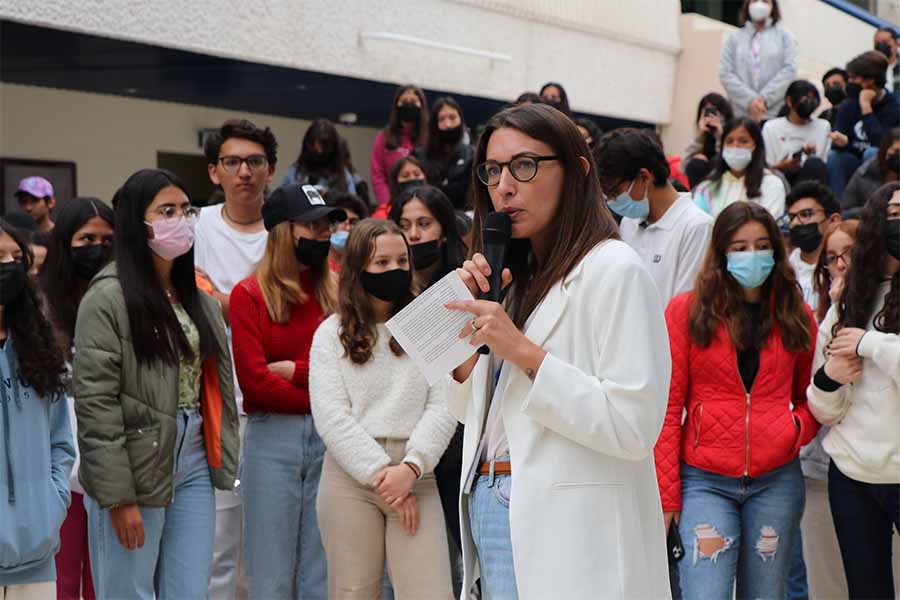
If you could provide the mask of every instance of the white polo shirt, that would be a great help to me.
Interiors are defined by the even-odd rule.
[[[694,279],[702,264],[711,237],[713,218],[694,204],[691,193],[681,193],[677,201],[653,224],[629,218],[623,218],[619,228],[621,236],[643,259],[657,285],[664,305],[674,296],[693,289]]]

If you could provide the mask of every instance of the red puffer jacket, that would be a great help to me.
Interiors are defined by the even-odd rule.
[[[813,313],[807,308],[811,338],[810,350],[799,353],[790,352],[783,346],[779,326],[774,325],[760,353],[759,370],[748,395],[739,373],[737,354],[724,324],[720,326],[709,346],[702,348],[693,343],[688,332],[688,319],[694,293],[688,292],[672,299],[666,311],[672,358],[672,373],[668,408],[663,428],[655,449],[656,466],[664,511],[680,511],[682,502],[679,466],[683,463],[728,477],[758,477],[793,460],[801,447],[814,438],[819,426],[807,407],[806,390],[810,381],[817,327]],[[681,420],[685,408],[687,412],[685,424]]]

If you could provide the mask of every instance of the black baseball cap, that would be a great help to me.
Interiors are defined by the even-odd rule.
[[[327,206],[321,195],[314,186],[294,183],[281,186],[272,192],[263,204],[262,213],[265,227],[267,231],[279,224],[286,221],[300,221],[307,222],[328,218],[333,222],[347,220],[347,215],[344,209]]]

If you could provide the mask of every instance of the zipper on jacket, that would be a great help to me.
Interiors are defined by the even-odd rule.
[[[750,419],[751,395],[748,391],[746,394],[745,420],[746,430],[746,440],[745,469],[744,476],[749,477],[750,447]]]

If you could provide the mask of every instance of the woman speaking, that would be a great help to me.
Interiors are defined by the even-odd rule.
[[[449,400],[451,412],[465,424],[461,508],[465,576],[463,598],[471,588],[477,566],[484,598],[660,598],[669,596],[663,522],[652,454],[666,411],[670,374],[668,340],[659,293],[637,254],[618,239],[615,223],[604,204],[590,151],[575,125],[559,111],[543,105],[524,105],[505,110],[489,120],[476,152],[474,255],[458,272],[473,294],[489,290],[490,267],[482,255],[481,227],[489,211],[503,211],[511,217],[512,237],[502,281],[511,285],[502,304],[482,300],[448,304],[448,308],[469,311],[474,318],[460,336],[472,335],[472,347],[489,346],[489,356],[475,355],[453,372],[455,383]]]

